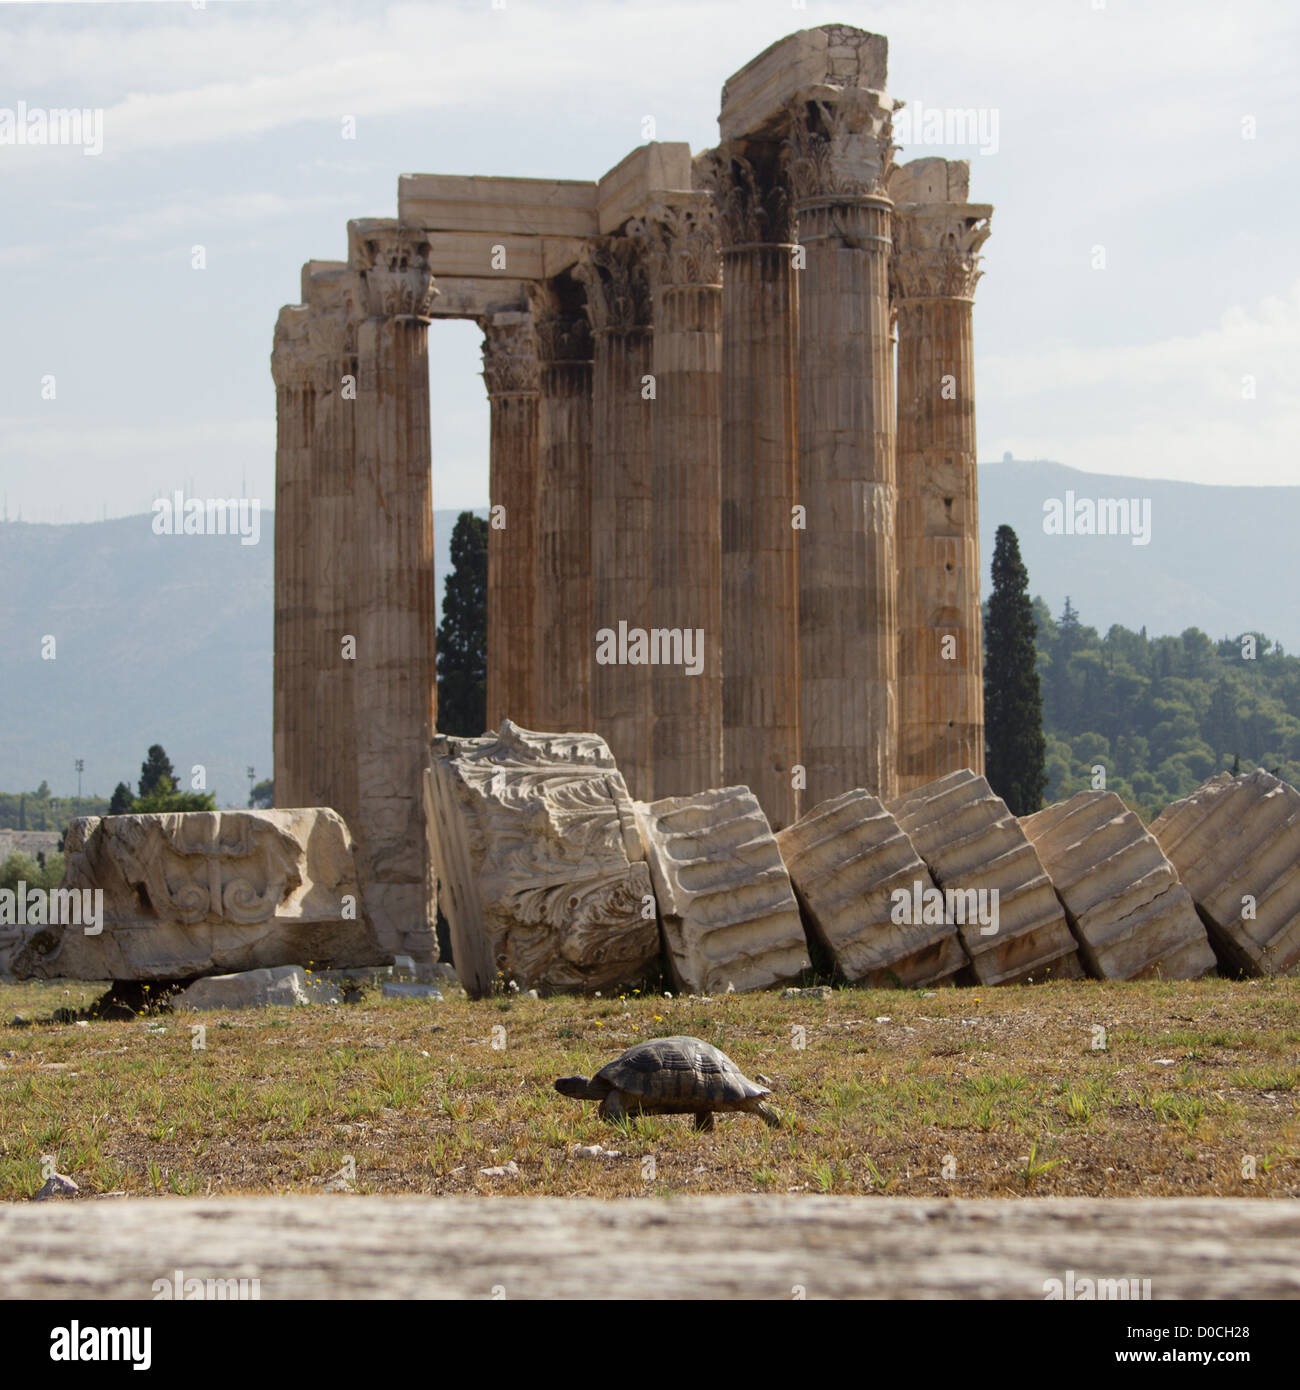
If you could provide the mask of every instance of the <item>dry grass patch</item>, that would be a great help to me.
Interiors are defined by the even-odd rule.
[[[0,1027],[0,1199],[23,1199],[39,1188],[44,1154],[89,1193],[176,1194],[319,1191],[343,1169],[357,1192],[627,1196],[717,1192],[882,1193],[892,1195],[1300,1195],[1300,980],[1237,982],[1216,979],[1185,983],[1064,983],[996,990],[884,991],[838,989],[829,1000],[764,993],[699,1000],[649,997],[468,1000],[453,986],[442,1003],[381,999],[375,990],[355,1005]],[[726,1050],[748,1074],[765,1073],[787,1124],[773,1131],[749,1116],[721,1116],[713,1134],[696,1134],[685,1117],[645,1117],[614,1126],[551,1089],[555,1076],[592,1072],[638,1039],[692,1033]],[[98,987],[57,984],[0,986],[0,1021],[84,1006]],[[574,1147],[598,1144],[618,1157],[577,1158]],[[518,1174],[489,1178],[479,1170],[514,1163]]]

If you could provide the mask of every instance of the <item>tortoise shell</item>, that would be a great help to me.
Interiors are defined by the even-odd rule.
[[[700,1039],[680,1036],[648,1040],[632,1047],[601,1069],[593,1079],[593,1083],[656,1103],[680,1101],[686,1103],[704,1100],[721,1104],[742,1102],[771,1094],[770,1090],[751,1082],[725,1053]]]

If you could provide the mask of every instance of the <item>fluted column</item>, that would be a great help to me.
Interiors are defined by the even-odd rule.
[[[356,637],[355,430],[358,326],[363,314],[363,288],[356,273],[339,264],[306,273],[304,287],[315,384],[311,511],[308,532],[308,555],[317,615],[309,651],[314,698],[309,737],[311,754],[307,771],[308,804],[333,807],[353,827],[358,818],[355,669],[347,639]]]
[[[535,632],[536,638],[534,709],[538,728],[544,731],[586,732],[590,724],[590,679],[594,650],[594,631],[591,619],[591,517],[592,345],[579,285],[567,277],[535,285],[530,291],[537,337],[540,372],[538,418],[538,501]]]
[[[652,665],[654,796],[684,795],[719,786],[722,776],[721,553],[721,269],[715,210],[707,192],[676,195],[628,227],[647,247],[654,319],[651,519],[653,539],[650,634],[678,634],[659,640],[659,663]]]
[[[596,633],[649,628],[651,607],[651,560],[654,544],[651,499],[654,404],[643,384],[653,371],[652,309],[643,248],[635,238],[616,236],[589,240],[573,274],[586,288],[588,316],[593,332],[591,527],[592,626]],[[591,729],[607,740],[634,798],[649,800],[656,796],[653,774],[651,666],[626,662],[595,660],[591,672]]]
[[[800,795],[791,772],[799,762],[799,656],[797,539],[793,511],[797,495],[797,273],[793,267],[793,210],[779,165],[779,146],[771,142],[733,141],[704,157],[702,171],[718,207],[723,261],[722,304],[721,542],[724,783],[749,785],[776,830],[798,819]]]
[[[367,907],[382,939],[394,949],[424,959],[434,958],[434,887],[427,859],[422,784],[436,719],[434,587],[427,327],[435,290],[428,266],[428,245],[422,230],[385,220],[349,222],[350,266],[362,276],[367,317],[359,324],[355,494],[357,622],[356,699],[358,715],[358,833]]]
[[[928,158],[901,168],[892,185],[897,199],[893,276],[898,315],[898,515],[900,670],[899,786],[902,793],[961,768],[984,772],[984,725],[972,321],[974,288],[980,276],[978,251],[989,234],[990,207],[948,197],[966,193],[968,164]]]
[[[274,608],[273,753],[276,805],[288,807],[313,804],[308,789],[313,714],[308,693],[309,656],[315,619],[315,603],[308,576],[307,531],[311,507],[314,394],[311,350],[308,341],[308,310],[301,306],[285,306],[278,315],[270,364],[276,388],[277,420],[274,544]]]
[[[527,728],[536,727],[534,704],[536,650],[539,368],[533,319],[530,311],[498,312],[484,322],[483,373],[489,396],[491,416],[489,489],[491,506],[488,537],[486,728],[497,729],[506,717]]]
[[[799,285],[799,504],[806,509],[806,530],[799,538],[799,596],[802,759],[807,771],[806,807],[858,786],[886,799],[896,791],[897,667],[894,531],[896,469],[894,420],[891,405],[888,272],[892,205],[883,192],[892,150],[889,131],[893,100],[876,90],[822,87],[792,105],[788,165],[805,262]]]

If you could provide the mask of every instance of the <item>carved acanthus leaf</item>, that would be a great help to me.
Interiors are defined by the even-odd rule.
[[[894,167],[893,154],[899,147],[892,142],[892,114],[897,104],[883,93],[866,89],[826,87],[813,88],[789,104],[789,135],[785,143],[786,168],[795,203],[887,196],[887,182]]]
[[[894,248],[890,269],[892,297],[896,299],[931,297],[971,298],[982,275],[980,249],[989,236],[991,208],[986,205],[956,204],[914,204],[897,209],[893,221]]]
[[[647,266],[641,243],[632,237],[611,236],[589,239],[583,245],[572,276],[586,287],[588,319],[594,332],[624,332],[650,326],[653,318]]]
[[[757,159],[746,153],[741,141],[732,141],[698,158],[695,163],[697,179],[711,192],[717,209],[723,247],[760,243],[790,244],[794,236],[793,204],[778,158]],[[779,155],[779,147],[771,146],[771,155]]]
[[[517,394],[535,394],[539,389],[539,367],[536,335],[531,314],[527,312],[502,312],[482,321],[484,333],[483,354],[483,374],[490,397]]]
[[[374,219],[350,223],[350,267],[360,273],[365,286],[367,311],[371,316],[388,317],[405,316],[429,319],[434,298],[438,294],[429,265],[430,242],[422,228],[385,220]]]
[[[627,233],[645,247],[651,287],[655,289],[694,285],[714,286],[721,284],[721,259],[717,211],[711,195],[703,192],[684,196],[680,201],[660,203],[651,207],[644,218],[629,220]]]

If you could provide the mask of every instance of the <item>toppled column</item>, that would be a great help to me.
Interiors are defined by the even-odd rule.
[[[978,982],[991,985],[1054,978],[1081,978],[1084,974],[1063,908],[1034,848],[1003,800],[994,794],[985,779],[964,768],[886,804],[923,858],[939,887],[966,895],[958,928]]]
[[[1089,973],[1097,978],[1119,980],[1143,978],[1192,979],[1214,970],[1215,958],[1191,897],[1157,842],[1114,792],[1082,791],[1068,799],[1020,820],[1020,825],[1035,848],[1065,908]]]
[[[651,516],[653,542],[649,633],[653,719],[654,790],[657,796],[688,794],[721,781],[723,749],[720,530],[721,378],[721,270],[715,209],[707,192],[678,192],[627,225],[646,252],[654,315]]]
[[[435,289],[428,263],[429,243],[422,229],[376,218],[349,222],[349,267],[362,278],[367,316],[357,329],[356,463],[353,502],[357,626],[355,684],[357,716],[358,813],[355,827],[368,911],[388,949],[424,964],[436,959],[435,884],[429,869],[423,813],[423,774],[436,717],[434,576],[427,331]]]
[[[937,886],[905,831],[875,796],[858,788],[821,804],[775,836],[807,921],[847,979],[874,987],[917,987],[948,980],[969,963],[956,928],[941,904],[936,908]]]
[[[734,988],[738,992],[766,987],[796,978],[810,963],[798,908],[778,845],[760,805],[747,787],[732,787],[636,804],[636,812],[655,889],[670,967],[680,989],[706,993]]]
[[[430,849],[442,887],[442,906],[450,928],[456,972],[472,997],[482,996],[496,982],[513,979],[523,988],[602,990],[641,979],[657,959],[658,941],[650,879],[628,791],[605,742],[594,734],[549,734],[526,731],[507,719],[497,734],[480,738],[435,737],[426,782]]]
[[[486,721],[492,729],[507,717],[526,724],[534,720],[536,650],[539,367],[535,329],[530,311],[502,311],[484,321],[483,374],[489,397],[491,416],[489,489],[494,519],[499,514],[505,525],[489,524],[488,537]]]
[[[897,519],[899,670],[898,778],[901,794],[963,767],[984,772],[982,621],[979,591],[978,518],[972,318],[974,289],[981,275],[979,250],[989,235],[990,206],[968,203],[969,162],[927,157],[895,169],[889,188],[894,201],[892,277],[898,336],[898,486]]]
[[[312,450],[314,414],[313,357],[308,338],[308,309],[302,306],[286,306],[279,311],[270,365],[276,389],[277,427],[275,481],[273,757],[276,794],[282,805],[305,804],[316,728],[311,696],[315,669],[312,663],[316,620],[315,596],[311,588],[309,530],[313,504]]]
[[[591,549],[592,623],[598,645],[603,634],[649,629],[652,607],[651,574],[655,539],[651,494],[654,400],[648,399],[644,384],[653,371],[653,317],[643,244],[630,236],[609,236],[587,240],[574,274],[586,287],[587,311],[594,338],[592,378],[593,420],[590,545]],[[592,728],[607,741],[633,798],[653,797],[653,717],[652,668],[647,664],[600,659],[611,654],[598,646],[592,670]]]
[[[569,275],[531,285],[529,291],[537,339],[540,371],[535,600],[535,649],[534,718],[541,727],[568,730],[590,729],[590,683],[594,652],[591,598],[592,341],[579,284]]]
[[[1234,778],[1226,771],[1207,781],[1188,797],[1169,805],[1149,828],[1185,883],[1207,928],[1211,943],[1225,968],[1251,975],[1296,973],[1300,955],[1300,791],[1261,769]]]
[[[895,758],[898,726],[895,520],[896,468],[889,282],[893,206],[885,190],[891,166],[893,99],[884,94],[886,40],[843,26],[829,26],[822,74],[792,97],[789,108],[788,171],[805,265],[799,277],[798,502],[806,511],[798,548],[802,758],[808,779],[803,804],[814,804],[859,786],[887,799],[896,792]]]
[[[30,923],[7,968],[20,977],[163,981],[295,964],[342,968],[391,963],[392,958],[373,929],[364,906],[348,827],[332,809],[301,809],[144,814],[73,819],[67,832],[65,873],[58,901],[51,895],[41,923]],[[90,905],[102,902],[102,921],[90,925]]]
[[[794,508],[797,501],[798,448],[796,394],[798,371],[798,300],[792,205],[781,167],[781,142],[767,138],[732,140],[696,160],[697,174],[710,188],[719,212],[723,266],[722,297],[722,411],[721,524],[724,781],[749,785],[775,829],[793,824],[800,803],[793,770],[799,762],[799,664],[798,573]]]

